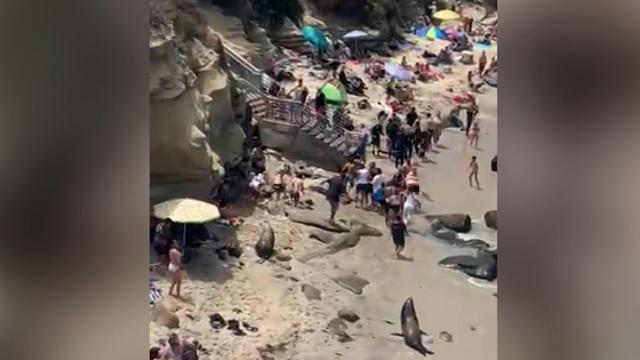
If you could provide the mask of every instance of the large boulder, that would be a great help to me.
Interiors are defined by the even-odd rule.
[[[497,210],[490,210],[485,213],[484,218],[486,226],[495,229],[497,229]]]
[[[168,309],[162,302],[160,302],[153,305],[151,313],[151,320],[154,322],[166,327],[170,329],[175,329],[180,327],[180,324],[178,316],[170,311]]]
[[[431,215],[427,215],[426,217],[429,221],[438,220],[442,222],[445,227],[454,231],[464,233],[468,233],[471,229],[471,219],[468,214],[452,213],[453,214]]]

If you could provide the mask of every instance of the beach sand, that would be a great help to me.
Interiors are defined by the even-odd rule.
[[[433,343],[425,345],[440,359],[462,359],[472,356],[477,360],[497,359],[497,284],[472,285],[466,275],[436,265],[441,258],[464,251],[443,244],[428,234],[426,221],[422,215],[416,217],[404,253],[411,261],[395,259],[392,242],[381,216],[346,205],[339,209],[337,219],[357,218],[384,231],[383,237],[364,237],[356,247],[304,263],[295,260],[297,256],[322,247],[320,242],[308,238],[309,227],[292,223],[286,217],[269,215],[264,209],[240,209],[247,221],[238,228],[236,235],[243,245],[242,266],[221,263],[209,248],[200,249],[200,255],[187,266],[188,278],[182,287],[187,300],[164,299],[164,303],[179,316],[181,323],[180,334],[196,336],[211,353],[210,359],[261,359],[258,349],[268,344],[280,349],[271,352],[272,359],[418,359],[424,357],[405,345],[402,338],[390,335],[400,331],[400,310],[407,297],[413,297],[421,328],[433,337]],[[485,227],[482,217],[486,211],[497,208],[497,174],[490,171],[490,161],[497,152],[497,89],[485,87],[485,93],[479,96],[481,133],[478,150],[469,149],[463,131],[447,128],[441,139],[442,148],[428,156],[435,163],[420,163],[421,190],[430,195],[432,201],[421,199],[424,212],[429,214],[461,212],[470,214],[474,221],[472,232],[465,237],[479,237],[497,247],[497,232]],[[445,80],[430,84],[417,83],[415,91],[421,96],[416,105],[422,111],[430,102],[434,108],[450,106],[443,95],[448,87],[465,89],[467,66],[455,65]],[[260,233],[260,223],[269,222],[275,230],[277,251],[293,256],[294,260],[259,263],[253,247]],[[361,317],[359,321],[349,325],[346,331],[354,340],[342,344],[325,329],[341,308],[351,309]],[[259,330],[242,337],[233,335],[227,330],[212,330],[208,322],[208,314],[219,313],[227,320],[232,318],[248,322]],[[336,276],[354,273],[370,282],[362,295],[357,295],[341,287],[331,279]],[[481,190],[470,189],[467,178],[469,161],[472,155],[478,155]],[[316,212],[328,217],[328,206],[321,195],[307,191],[304,198],[314,199]],[[170,330],[150,322],[150,344],[168,335]],[[303,282],[321,290],[321,300],[308,300],[300,290]],[[371,83],[368,93],[372,104],[383,98],[383,89]],[[358,121],[369,124],[374,119],[375,110],[356,113]],[[388,160],[378,158],[377,163],[387,175],[394,169]],[[453,342],[445,342],[437,334],[445,330],[453,336]],[[409,64],[415,63],[417,52],[407,52]],[[159,283],[166,295],[169,283],[163,278]],[[305,79],[311,89],[313,80]],[[358,98],[350,97],[352,104]]]

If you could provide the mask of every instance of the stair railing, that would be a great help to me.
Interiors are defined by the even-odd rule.
[[[249,92],[259,96],[259,97],[251,102],[251,106],[254,107],[254,115],[263,116],[270,118],[282,120],[303,126],[312,121],[317,121],[320,125],[315,126],[324,126],[325,133],[336,133],[343,138],[344,142],[348,148],[358,144],[360,140],[356,132],[347,130],[344,125],[346,118],[341,114],[333,116],[333,120],[328,119],[326,116],[317,112],[308,104],[302,104],[296,101],[271,96],[267,94],[263,90],[266,74],[248,61],[235,51],[223,42],[224,58],[231,72],[235,73],[239,85],[243,87]]]

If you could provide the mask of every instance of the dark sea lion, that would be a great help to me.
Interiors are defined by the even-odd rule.
[[[255,246],[256,254],[261,258],[266,260],[270,258],[274,253],[274,245],[275,239],[274,232],[270,224],[266,223],[263,225],[263,229],[258,241]]]
[[[409,297],[404,304],[401,311],[401,323],[402,335],[406,345],[417,351],[424,356],[427,354],[434,354],[423,345],[421,335],[425,334],[420,328],[418,319],[415,310],[412,298]]]
[[[478,256],[469,256],[465,255],[448,257],[440,261],[439,265],[459,270],[472,277],[478,278],[489,281],[494,281],[497,277],[497,252],[486,250],[478,251]]]

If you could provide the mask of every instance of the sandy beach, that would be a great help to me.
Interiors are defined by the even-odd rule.
[[[427,219],[421,213],[411,226],[405,254],[410,260],[396,260],[390,235],[381,216],[346,204],[338,210],[337,219],[357,219],[377,228],[385,234],[380,237],[366,237],[355,247],[303,263],[296,260],[300,255],[322,247],[322,243],[308,237],[310,227],[293,223],[283,215],[272,215],[263,208],[237,208],[233,211],[246,220],[235,233],[245,249],[240,259],[222,263],[208,246],[201,249],[197,258],[187,265],[183,291],[187,300],[167,298],[162,303],[180,317],[179,334],[195,336],[210,353],[210,359],[420,359],[421,355],[405,345],[402,338],[390,334],[400,331],[400,310],[407,297],[413,297],[421,328],[432,337],[432,344],[424,337],[425,345],[435,353],[434,358],[458,360],[472,355],[477,360],[495,360],[497,356],[497,283],[471,282],[465,274],[439,266],[438,262],[446,256],[469,253],[469,249],[454,248],[429,235]],[[480,238],[497,248],[497,231],[487,228],[482,218],[485,211],[497,209],[497,174],[490,171],[490,161],[497,152],[497,89],[486,86],[478,96],[481,133],[478,149],[470,149],[462,130],[450,128],[445,130],[436,153],[429,153],[430,162],[418,165],[422,191],[430,195],[430,201],[421,197],[425,214],[466,213],[473,218],[473,229],[464,238]],[[448,110],[450,94],[466,89],[466,75],[471,66],[456,64],[443,80],[412,85],[417,98],[415,104],[422,115],[427,111]],[[253,248],[265,221],[275,229],[275,249],[293,259],[260,262]],[[358,313],[360,320],[348,324],[346,331],[354,340],[342,343],[327,331],[327,325],[342,308]],[[215,330],[210,327],[208,316],[217,312],[227,319],[245,321],[259,330],[237,337],[225,329]],[[338,285],[332,278],[353,273],[369,281],[362,294],[358,295]],[[470,188],[467,179],[469,162],[472,155],[477,155],[480,166],[479,180],[482,190]],[[355,104],[359,98],[350,96],[350,109],[355,120],[370,125],[375,118],[375,109],[355,111]],[[307,191],[302,199],[313,199],[315,212],[326,218],[330,212],[322,194]],[[150,322],[150,344],[174,331]],[[369,82],[369,102],[373,104],[384,99],[384,88]],[[373,160],[387,175],[393,171],[393,164],[386,158],[374,159],[369,151],[367,161]],[[304,283],[320,290],[321,300],[309,300],[300,289]],[[323,82],[306,76],[304,67],[295,72],[311,90]],[[398,61],[404,56],[413,65],[421,54],[417,50],[407,50],[394,56]],[[435,52],[442,43],[409,37],[421,49],[428,45]],[[168,293],[169,281],[162,277],[158,286]],[[451,333],[453,341],[447,343],[439,334],[444,331]],[[271,344],[270,356],[261,357],[259,351]],[[278,161],[269,157],[268,168],[274,168]],[[489,60],[498,50],[494,46],[487,53]],[[349,70],[361,76],[362,67]]]

